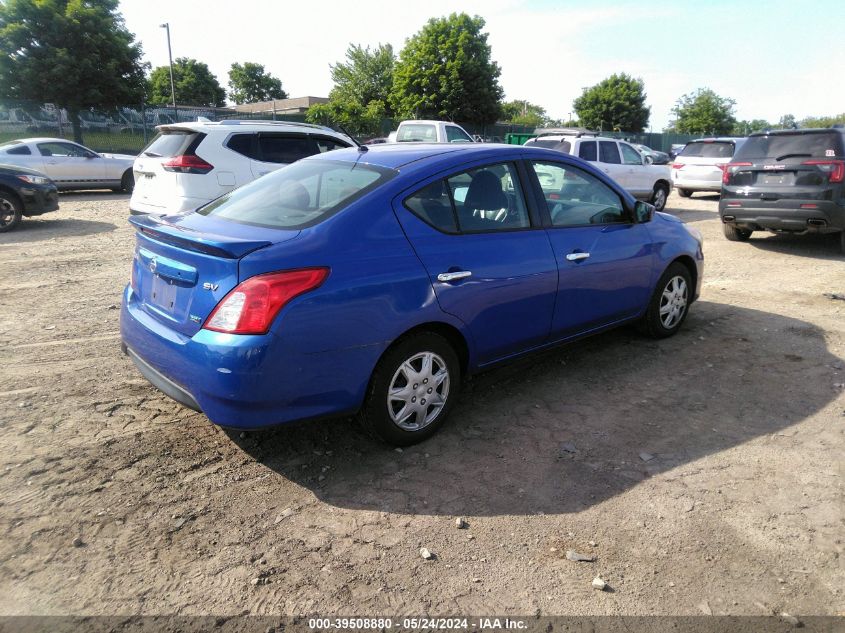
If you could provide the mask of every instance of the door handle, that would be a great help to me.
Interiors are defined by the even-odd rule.
[[[580,252],[572,253],[566,255],[566,259],[569,261],[573,261],[575,262],[579,261],[584,260],[590,257],[590,253]]]
[[[457,271],[453,272],[440,273],[437,277],[438,281],[447,283],[450,282],[470,277],[472,275],[471,271]]]

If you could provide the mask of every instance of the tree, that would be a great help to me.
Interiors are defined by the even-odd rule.
[[[66,110],[77,142],[83,142],[78,112],[88,108],[107,108],[142,102],[144,93],[144,73],[146,65],[141,62],[142,49],[125,26],[118,9],[118,0],[7,0],[0,4],[0,97],[51,103]]]
[[[777,126],[783,129],[787,129],[794,128],[797,124],[795,116],[791,114],[786,114],[781,117]]]
[[[230,88],[229,97],[236,104],[253,103],[275,99],[287,99],[287,94],[282,88],[281,80],[266,72],[263,65],[246,61],[244,64],[233,63],[228,74],[229,78],[228,84]]]
[[[482,124],[494,123],[500,115],[503,91],[498,81],[501,69],[491,58],[491,48],[487,42],[487,34],[482,32],[486,22],[479,16],[471,17],[464,13],[454,13],[445,18],[433,18],[416,34],[407,40],[395,68],[391,104],[398,115],[406,117],[448,119],[462,122]]]
[[[225,92],[206,64],[191,58],[181,57],[176,59],[173,65],[173,74],[177,104],[211,107],[220,107],[225,105]],[[155,104],[168,104],[172,102],[169,66],[161,66],[154,69],[149,79],[149,102]]]
[[[374,51],[357,45],[350,45],[346,53],[346,62],[339,62],[331,67],[331,75],[335,84],[329,95],[329,102],[325,104],[318,104],[309,108],[305,118],[310,122],[341,126],[351,133],[366,136],[375,136],[381,134],[382,119],[392,115],[388,101],[392,86],[395,57],[391,45],[379,45]]]
[[[521,125],[539,127],[550,123],[545,109],[540,106],[531,103],[525,100],[513,100],[502,104],[502,113],[501,120],[516,125]]]
[[[773,129],[775,126],[763,119],[755,119],[750,121],[746,120],[738,121],[735,123],[731,134],[735,136],[744,136],[753,132],[763,131],[769,129]]]
[[[831,127],[837,124],[845,124],[845,112],[832,116],[808,117],[800,121],[800,127],[813,128],[822,128]]]
[[[647,125],[650,115],[650,107],[645,105],[646,95],[644,91],[644,82],[640,79],[635,79],[624,73],[612,75],[594,86],[584,89],[583,94],[574,101],[573,107],[583,125],[587,127],[602,130],[614,130],[638,133],[643,131]]]
[[[719,96],[712,90],[708,88],[704,88],[682,96],[677,102],[672,111],[676,117],[668,129],[678,133],[723,135],[730,134],[736,122],[734,115],[735,100]]]

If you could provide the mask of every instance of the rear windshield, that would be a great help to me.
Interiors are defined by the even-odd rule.
[[[531,139],[524,144],[527,146],[533,146],[553,149],[567,153],[569,153],[571,148],[570,142],[566,141],[547,139],[543,139]]]
[[[289,165],[221,197],[198,210],[199,214],[219,217],[239,223],[281,229],[302,229],[319,223],[394,176],[393,170],[356,163],[322,160],[304,160]]]
[[[728,159],[732,158],[734,151],[734,143],[727,141],[693,141],[686,145],[679,156],[688,157],[715,158],[724,158]]]
[[[437,142],[436,127],[431,124],[406,124],[400,126],[397,135],[396,142]]]
[[[190,130],[183,130],[170,130],[162,132],[156,135],[150,143],[142,150],[141,154],[152,157],[172,157],[182,155],[199,134]]]
[[[772,158],[778,160],[784,160],[788,158],[804,158],[808,157],[821,158],[844,157],[842,135],[830,131],[830,133],[810,133],[778,134],[749,137],[745,144],[737,151],[736,159],[749,159]]]

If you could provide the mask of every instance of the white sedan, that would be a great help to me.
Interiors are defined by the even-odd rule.
[[[107,188],[131,192],[134,187],[134,178],[132,168],[135,157],[130,155],[98,153],[74,142],[58,138],[31,138],[12,141],[0,144],[0,164],[9,164],[37,170],[49,176],[60,190],[100,189]]]

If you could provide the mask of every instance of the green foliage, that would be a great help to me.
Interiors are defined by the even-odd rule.
[[[480,16],[471,17],[464,13],[453,13],[448,18],[431,18],[419,32],[407,40],[396,65],[390,102],[397,115],[403,118],[424,118],[447,119],[470,123],[485,124],[494,123],[500,115],[503,91],[498,81],[501,71],[497,63],[491,60],[491,49],[487,41],[487,34],[482,32],[485,22]]]
[[[206,64],[192,58],[180,57],[173,62],[173,73],[177,104],[195,106],[218,107],[225,105],[225,92]],[[168,66],[161,66],[154,69],[149,79],[149,102],[153,104],[167,104],[172,103],[170,78]]]
[[[792,128],[797,125],[797,121],[795,116],[791,114],[786,114],[781,117],[778,123],[778,127],[784,129]]]
[[[573,106],[582,124],[588,128],[639,133],[647,126],[651,108],[645,105],[646,97],[643,81],[622,73],[613,75],[594,86],[585,89],[580,97],[574,101]]]
[[[734,107],[736,102],[732,99],[719,96],[712,89],[704,88],[682,96],[677,102],[672,111],[676,118],[666,130],[678,133],[720,135],[726,135],[733,132],[736,121],[734,114]]]
[[[546,110],[540,106],[531,103],[525,100],[513,100],[502,104],[502,111],[501,120],[516,125],[521,125],[539,127],[548,124],[550,120],[547,115]]]
[[[309,122],[329,125],[341,126],[352,134],[364,137],[382,135],[381,122],[384,117],[391,115],[388,99],[392,86],[392,73],[395,59],[391,45],[380,45],[374,50],[356,45],[350,45],[346,53],[346,62],[339,62],[331,68],[331,75],[335,84],[329,95],[330,103],[313,105],[306,114],[306,118]]]
[[[141,63],[142,49],[125,26],[116,0],[7,0],[0,3],[0,98],[52,103],[67,110],[73,125],[75,138],[81,141],[81,132],[78,116],[80,110],[92,107],[103,108],[141,102],[143,98],[145,64]]]
[[[807,117],[800,122],[800,127],[813,128],[820,128],[831,127],[836,124],[845,124],[845,112],[833,116]]]
[[[288,95],[282,88],[281,80],[266,72],[263,65],[246,61],[245,64],[233,63],[228,74],[229,78],[228,84],[230,89],[229,97],[236,104],[254,103],[276,99],[286,99]]]
[[[738,121],[735,122],[733,129],[730,133],[734,136],[744,136],[753,132],[757,132],[776,128],[772,124],[765,120],[761,119],[755,119],[750,121],[746,120]]]

